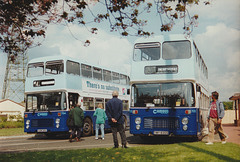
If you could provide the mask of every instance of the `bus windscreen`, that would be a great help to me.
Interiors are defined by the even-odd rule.
[[[193,84],[191,83],[149,83],[145,84],[134,84],[132,87],[132,95],[134,95],[134,107],[191,107],[195,105],[195,100],[193,88]]]

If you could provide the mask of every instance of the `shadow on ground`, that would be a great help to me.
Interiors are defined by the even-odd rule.
[[[155,145],[162,144],[170,144],[186,142],[194,142],[199,141],[195,138],[185,137],[161,137],[163,136],[155,137],[147,137],[149,136],[145,137],[135,136],[129,136],[131,137],[127,137],[127,140],[129,144],[144,144],[148,145],[146,144],[152,145],[157,144]]]

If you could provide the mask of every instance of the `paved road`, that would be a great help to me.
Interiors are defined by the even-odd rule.
[[[55,150],[77,149],[100,148],[109,148],[113,147],[112,137],[112,133],[105,133],[105,140],[95,140],[93,136],[87,137],[83,137],[80,142],[74,142],[70,143],[68,139],[59,137],[50,139],[42,135],[38,135],[11,137],[0,137],[0,153],[18,152],[31,151]],[[183,138],[160,138],[148,140],[143,140],[139,137],[133,136],[127,130],[126,133],[129,148],[130,147],[136,147],[140,145],[146,145],[167,144],[183,142],[188,141]],[[229,135],[229,139],[226,141],[236,143],[240,145],[240,127],[236,127],[232,125],[224,125],[223,127],[225,132]],[[218,135],[215,135],[216,142],[220,142]],[[121,142],[120,138],[118,133],[119,143]]]
[[[80,142],[74,142],[70,143],[68,139],[62,137],[54,138],[49,139],[43,135],[38,135],[11,137],[4,138],[0,138],[0,153],[18,152],[31,151],[55,150],[79,149],[98,148],[109,148],[113,147],[112,133],[106,133],[105,136],[105,140],[95,140],[94,136],[86,137],[82,137]],[[158,140],[160,139],[148,140],[143,140],[139,137],[133,136],[128,132],[130,131],[126,131],[126,134],[129,148],[130,147],[135,147],[141,145],[167,144],[179,142],[181,142],[181,140],[175,139],[164,139]],[[119,134],[118,133],[119,143],[121,142]]]

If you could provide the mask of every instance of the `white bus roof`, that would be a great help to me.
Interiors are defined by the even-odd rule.
[[[141,43],[154,42],[158,41],[156,42],[172,41],[175,40],[173,41],[180,40],[191,40],[191,38],[187,38],[186,35],[180,34],[172,34],[170,35],[163,35],[157,36],[143,37],[136,40],[135,43]]]

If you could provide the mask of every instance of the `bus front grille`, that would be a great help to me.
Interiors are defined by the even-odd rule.
[[[157,117],[151,118],[153,117],[146,117],[148,118],[144,118],[144,128],[147,129],[160,128],[171,129],[175,129],[179,128],[179,126],[178,119],[176,118],[161,118]]]
[[[54,125],[54,120],[52,119],[34,119],[32,120],[31,121],[31,127],[53,127]]]

